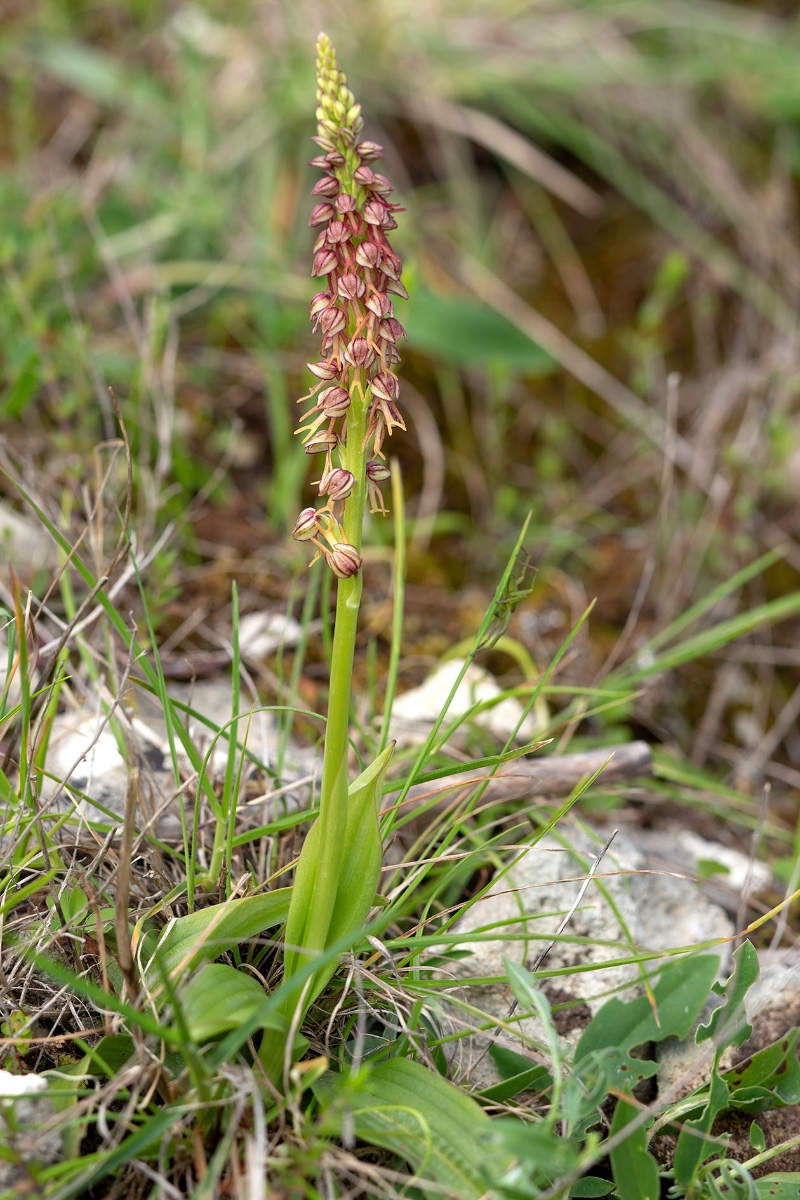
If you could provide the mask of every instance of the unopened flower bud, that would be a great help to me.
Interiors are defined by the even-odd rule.
[[[371,461],[366,464],[366,472],[368,479],[374,482],[383,482],[389,479],[391,473],[389,467],[384,463],[377,461]]]
[[[372,183],[374,179],[374,173],[368,166],[361,165],[353,172],[353,178],[359,185],[369,187]]]
[[[340,501],[346,499],[351,493],[355,484],[355,477],[351,472],[342,468],[335,468],[323,475],[319,485],[319,496],[327,495],[331,501]]]
[[[338,282],[338,295],[342,298],[348,300],[354,300],[359,299],[365,294],[366,286],[362,278],[358,275],[352,272],[348,272],[341,276]]]
[[[331,204],[327,202],[321,202],[314,206],[308,221],[309,226],[313,227],[319,225],[325,224],[335,216],[335,210]]]
[[[371,190],[381,196],[390,194],[394,189],[390,181],[383,175],[379,173],[374,173],[371,185]]]
[[[336,204],[336,208],[340,214],[353,213],[357,207],[356,197],[346,193],[342,193],[337,197]]]
[[[292,537],[296,540],[301,541],[309,540],[316,536],[319,530],[319,525],[317,513],[313,506],[302,510],[298,518],[292,533]]]
[[[311,194],[313,196],[321,195],[328,197],[333,197],[337,196],[340,189],[339,181],[334,176],[325,176],[316,183],[313,188]]]
[[[326,389],[320,393],[317,403],[317,407],[324,411],[330,418],[337,418],[345,414],[351,403],[351,398],[348,392],[340,386],[335,386]]]
[[[388,213],[386,206],[379,199],[373,199],[366,204],[363,211],[363,216],[367,224],[379,226],[383,225]]]
[[[336,576],[340,578],[349,578],[355,575],[361,568],[362,560],[355,548],[350,544],[342,542],[337,544],[331,549],[323,552],[327,564]]]
[[[328,249],[321,249],[315,254],[312,266],[312,276],[323,276],[328,274],[335,269],[338,263],[337,255],[332,251]]]
[[[384,148],[374,141],[366,140],[359,143],[355,150],[363,163],[383,156]]]
[[[381,253],[377,245],[370,241],[365,241],[358,245],[356,249],[356,260],[358,264],[364,267],[372,269],[379,265],[381,260]]]

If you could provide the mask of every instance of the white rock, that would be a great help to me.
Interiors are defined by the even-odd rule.
[[[540,980],[540,986],[553,1003],[570,1005],[555,1017],[566,1043],[576,1043],[584,1026],[611,993],[629,995],[641,977],[636,964],[615,964],[613,960],[633,956],[636,950],[660,951],[731,935],[734,927],[722,909],[706,900],[695,883],[666,873],[648,871],[645,858],[628,835],[621,832],[608,851],[575,912],[543,964],[542,971],[573,968],[568,974]],[[551,939],[576,898],[589,870],[605,839],[570,821],[559,826],[561,842],[551,835],[530,848],[454,926],[453,933],[490,935],[487,941],[462,943],[471,955],[453,961],[450,972],[459,979],[504,975],[503,957],[530,966]],[[455,989],[455,994],[492,1017],[506,1018],[511,997],[505,984]],[[462,1047],[460,1067],[474,1085],[487,1086],[498,1079],[491,1059],[485,1055],[475,1069],[472,1065],[487,1047],[486,1038],[470,1037]],[[524,1037],[544,1046],[544,1030],[534,1017],[514,1021]],[[464,1028],[469,1024],[455,1006],[447,1007],[448,1015]],[[523,1053],[523,1045],[505,1032],[499,1040]]]
[[[452,659],[439,665],[421,685],[396,697],[391,716],[391,736],[401,745],[414,744],[425,737],[441,712],[464,664],[464,660]],[[508,697],[483,709],[468,719],[471,723],[489,731],[501,742],[505,742],[517,729],[516,740],[520,742],[535,740],[538,722],[532,713],[520,724],[524,709],[516,698]],[[477,703],[483,704],[493,701],[502,694],[502,689],[490,673],[473,663],[468,665],[463,679],[450,705],[445,720],[447,724],[464,715]]]
[[[28,1096],[38,1093],[47,1089],[47,1081],[44,1077],[34,1073],[20,1074],[14,1074],[4,1069],[0,1069],[0,1103],[8,1108],[15,1100],[22,1096]]]
[[[0,1190],[5,1196],[30,1195],[30,1167],[50,1165],[60,1160],[63,1155],[61,1134],[54,1126],[55,1113],[52,1100],[40,1094],[48,1088],[47,1079],[36,1074],[14,1075],[2,1068],[0,1072],[0,1143],[5,1151],[10,1152],[10,1162],[0,1157]],[[12,1109],[14,1120],[9,1120],[5,1114]]]
[[[257,612],[245,615],[241,619],[239,629],[240,648],[242,655],[254,659],[265,659],[282,647],[290,648],[297,645],[302,636],[302,626],[295,620],[286,614],[271,612]]]
[[[5,502],[0,499],[0,564],[5,574],[9,563],[19,574],[27,574],[40,568],[53,567],[58,561],[58,550],[54,541],[40,523],[24,514],[18,513]]]

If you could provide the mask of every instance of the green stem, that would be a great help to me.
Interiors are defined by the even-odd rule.
[[[336,898],[341,871],[342,846],[346,824],[348,781],[347,761],[353,664],[362,590],[362,570],[352,577],[338,580],[337,600],[332,652],[327,725],[326,729],[319,811],[320,845],[326,847],[317,865],[316,902],[310,915],[303,947],[314,952],[324,949]],[[367,386],[363,369],[351,389],[352,403],[348,413],[347,442],[341,452],[342,466],[353,474],[356,483],[346,502],[343,517],[344,539],[360,553],[366,497],[366,460]]]

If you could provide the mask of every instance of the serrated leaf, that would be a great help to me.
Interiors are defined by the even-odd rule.
[[[496,1178],[511,1164],[500,1153],[492,1153],[492,1121],[476,1102],[458,1088],[416,1062],[405,1059],[389,1059],[373,1067],[354,1080],[350,1076],[324,1077],[313,1089],[326,1106],[325,1119],[341,1127],[351,1121],[358,1139],[390,1151],[407,1161],[418,1176],[414,1187],[434,1200],[441,1200],[443,1192],[460,1200],[477,1200],[488,1191],[484,1166],[490,1161]]]
[[[647,1149],[646,1125],[641,1124],[610,1152],[610,1158],[614,1180],[620,1200],[657,1200],[661,1195],[658,1165]],[[621,1098],[616,1107],[610,1130],[611,1138],[619,1133],[639,1115],[639,1108]]]
[[[735,1043],[739,1045],[749,1037],[752,1031],[747,1021],[744,1005],[744,996],[759,976],[759,968],[757,952],[751,942],[745,940],[733,955],[733,970],[724,986],[724,1002],[713,1013],[707,1025],[699,1027],[696,1036],[697,1043],[713,1038],[716,1051],[718,1055],[727,1047]]]
[[[657,1067],[629,1054],[635,1047],[672,1036],[685,1039],[701,1012],[719,968],[719,959],[714,955],[697,955],[662,967],[653,991],[658,1020],[648,997],[642,996],[626,1002],[613,997],[602,1007],[582,1034],[575,1051],[575,1065],[580,1075],[581,1063],[589,1059],[592,1054],[607,1050],[620,1054],[614,1076],[609,1082],[623,1090],[631,1091],[637,1080],[653,1074]]]
[[[157,985],[160,979],[159,968],[169,974],[180,968],[187,972],[204,962],[209,962],[231,948],[260,934],[266,929],[284,923],[288,914],[291,888],[284,888],[258,895],[242,898],[211,906],[172,920],[166,927],[158,940],[153,956],[146,965],[145,974],[149,986]]]

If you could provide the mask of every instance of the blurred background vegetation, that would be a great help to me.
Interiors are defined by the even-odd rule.
[[[102,446],[119,436],[108,388],[113,386],[133,450],[133,531],[161,636],[170,650],[191,657],[215,646],[236,575],[245,611],[300,602],[307,555],[287,537],[309,484],[292,429],[316,346],[309,329],[312,157],[314,40],[321,28],[332,37],[406,212],[395,237],[411,299],[397,311],[409,334],[402,373],[408,433],[389,444],[403,466],[410,524],[408,615],[401,683],[417,682],[448,648],[473,632],[527,511],[535,515],[527,550],[538,573],[532,599],[515,614],[511,632],[541,668],[593,596],[598,606],[558,674],[561,683],[591,685],[759,555],[781,546],[784,555],[706,613],[721,620],[799,587],[800,363],[798,356],[800,117],[800,25],[793,5],[641,0],[230,0],[200,4],[141,0],[5,0],[0,31],[0,261],[0,415],[2,463],[64,529],[79,530],[110,471],[109,538],[125,485],[124,465]],[[798,623],[786,621],[644,686],[633,708],[585,724],[583,734],[604,741],[636,735],[679,747],[688,763],[755,795],[766,780],[776,788],[775,815],[795,825],[800,775]],[[389,642],[391,521],[374,520],[369,536],[365,638],[379,664]],[[517,666],[499,653],[490,664],[512,685]]]

